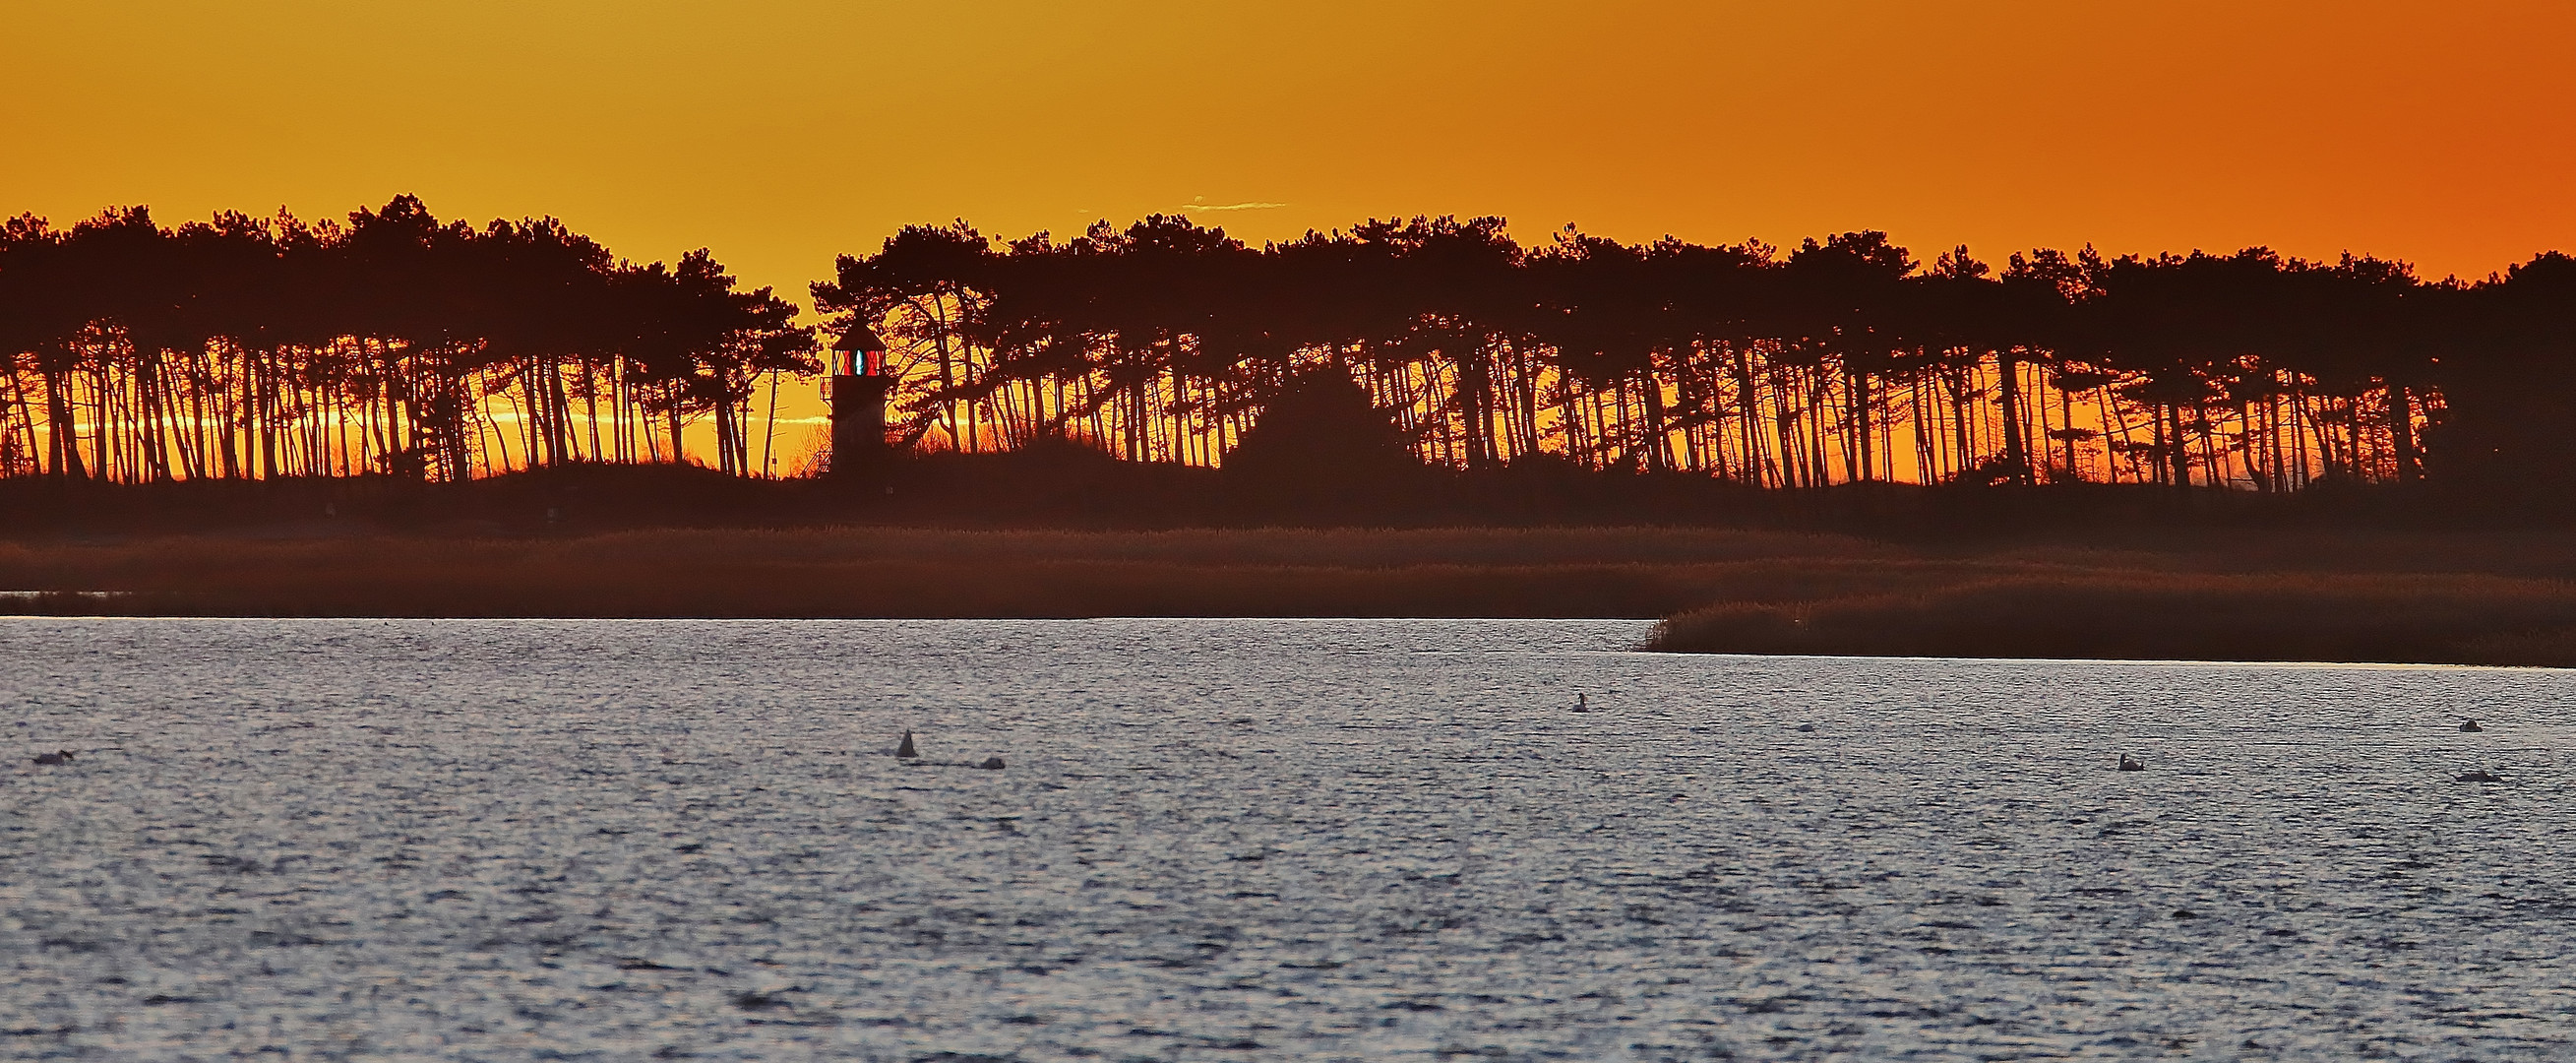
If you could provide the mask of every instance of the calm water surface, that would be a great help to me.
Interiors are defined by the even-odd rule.
[[[687,622],[174,621],[13,619],[0,623],[0,726],[15,736],[0,798],[0,1058],[1407,1059],[2576,1059],[2575,675],[2519,670],[1686,657],[1633,654],[1639,623],[1497,621]],[[1007,771],[904,766],[885,754],[907,726],[933,760],[1008,759]],[[75,748],[74,765],[34,767],[25,753]],[[1577,691],[1608,712],[1568,712]],[[2123,751],[2151,770],[2109,771]]]

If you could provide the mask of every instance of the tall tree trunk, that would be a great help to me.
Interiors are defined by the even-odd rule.
[[[2190,471],[2190,458],[2180,404],[2168,403],[2165,407],[2166,417],[2170,424],[2170,441],[2163,453],[2169,455],[2170,470],[2168,474],[2171,486],[2185,490],[2192,486]]]
[[[1847,479],[1856,482],[1873,482],[1879,474],[1874,462],[1870,380],[1867,373],[1854,367],[1847,359],[1844,367],[1850,439],[1845,458]]]
[[[1999,375],[1998,395],[2003,419],[2003,442],[2005,462],[2009,473],[2016,482],[2024,484],[2034,483],[2024,429],[2020,389],[2020,361],[2014,349],[2008,347],[1996,353]]]
[[[1670,467],[1668,415],[1661,379],[1655,374],[1650,360],[1648,370],[1639,380],[1647,437],[1645,455],[1647,470],[1653,472],[1667,472]]]
[[[2391,439],[2396,479],[2401,484],[2413,482],[2419,476],[2418,460],[2412,422],[2413,414],[2410,392],[2403,384],[2387,380],[2384,384],[2387,400],[2387,421]]]
[[[670,450],[670,462],[675,465],[686,465],[684,446],[681,386],[676,382],[670,385],[669,404],[667,412],[667,425]]]
[[[74,480],[87,480],[88,474],[81,457],[77,435],[77,424],[71,399],[66,390],[66,374],[59,371],[47,371],[42,374],[46,383],[47,398],[49,471],[57,477]]]

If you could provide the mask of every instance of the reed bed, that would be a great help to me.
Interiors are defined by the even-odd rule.
[[[224,615],[772,617],[1065,617],[1109,615],[1658,616],[1723,595],[1807,596],[1874,584],[1884,566],[1909,564],[1895,550],[1840,536],[1747,531],[1638,529],[1218,530],[1155,532],[853,530],[663,530],[556,539],[359,538],[283,541],[177,537],[106,543],[0,544],[0,589],[123,592],[115,598],[0,602],[0,609]],[[1944,573],[1959,562],[1910,562]]]
[[[1825,655],[2429,663],[2576,667],[2576,586],[2563,581],[2475,575],[2206,575],[2123,572],[2081,572],[1978,579],[1931,589],[1796,601],[1727,601],[1672,616],[1660,624],[1648,646],[1667,651]]]
[[[972,530],[843,527],[778,530],[672,529],[519,538],[360,534],[288,539],[195,535],[95,541],[0,541],[0,591],[55,593],[0,597],[0,611],[129,615],[742,618],[1205,616],[1664,617],[1650,648],[1707,652],[2427,662],[2576,665],[2576,596],[2570,535],[2552,532],[2430,534],[2205,530],[1966,541],[1886,541],[1834,533],[1712,528],[1199,529],[1162,531]]]

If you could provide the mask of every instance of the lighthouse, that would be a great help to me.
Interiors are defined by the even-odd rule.
[[[832,346],[833,370],[827,384],[831,426],[831,460],[828,469],[835,479],[849,478],[876,465],[885,451],[885,402],[893,381],[886,364],[887,345],[863,323],[853,325]]]

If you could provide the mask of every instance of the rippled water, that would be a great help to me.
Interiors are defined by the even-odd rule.
[[[33,1057],[1130,1059],[1438,1059],[2576,1058],[2576,867],[2568,672],[2464,669],[1680,657],[1630,653],[1637,623],[1495,621],[691,622],[168,621],[15,619],[0,623],[0,719],[25,751],[77,749],[71,766],[0,765],[0,1056]],[[1007,771],[904,766],[885,753],[906,726],[934,760],[1008,759]],[[1608,712],[1567,712],[1578,691]],[[2123,751],[2151,770],[2109,771]]]

